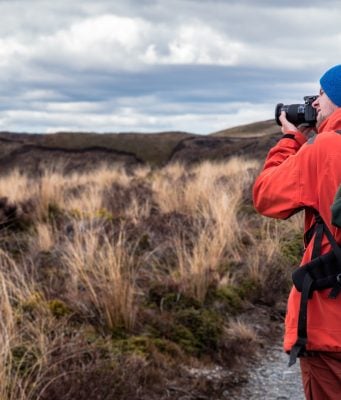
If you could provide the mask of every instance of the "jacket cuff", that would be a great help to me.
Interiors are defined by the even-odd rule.
[[[288,131],[287,133],[283,135],[281,139],[289,139],[294,140],[301,146],[307,141],[307,137],[302,133],[299,131]]]

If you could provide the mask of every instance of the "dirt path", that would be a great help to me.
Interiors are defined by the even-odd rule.
[[[248,382],[243,385],[232,392],[225,391],[221,400],[225,399],[234,400],[305,400],[303,392],[299,365],[299,361],[292,367],[288,369],[288,356],[284,353],[280,344],[274,347],[269,349],[266,356],[258,364],[251,368]]]

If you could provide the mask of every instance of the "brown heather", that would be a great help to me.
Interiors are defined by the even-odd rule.
[[[263,341],[272,340],[278,326],[273,324],[284,316],[283,301],[290,287],[289,276],[301,253],[300,216],[286,222],[266,221],[253,211],[251,199],[251,186],[259,168],[259,162],[238,158],[224,162],[205,162],[190,167],[176,163],[154,170],[149,167],[138,167],[128,172],[122,167],[110,168],[103,166],[92,172],[65,176],[55,169],[33,178],[15,171],[0,180],[0,312],[0,400],[75,399],[178,399],[181,393],[190,393],[198,398],[208,398],[215,391],[217,395],[238,380],[235,375],[213,387],[209,378],[191,376],[189,366],[203,367],[207,364],[218,364],[233,371],[252,356]]]

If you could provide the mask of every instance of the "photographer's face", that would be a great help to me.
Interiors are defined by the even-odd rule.
[[[312,104],[312,106],[316,109],[317,115],[317,120],[316,127],[318,128],[325,119],[330,115],[338,108],[329,98],[323,90],[321,87],[320,92],[318,97]]]

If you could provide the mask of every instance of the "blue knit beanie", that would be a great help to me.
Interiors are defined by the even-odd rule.
[[[330,99],[336,106],[341,107],[341,63],[331,68],[321,77],[320,82],[321,87]]]

